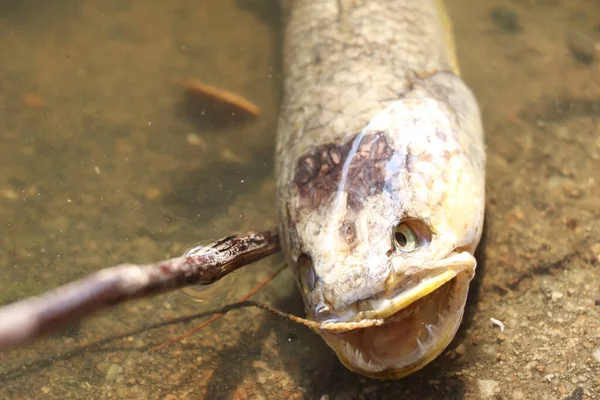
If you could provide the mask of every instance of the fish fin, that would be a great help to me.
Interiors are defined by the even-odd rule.
[[[456,47],[454,38],[453,25],[450,18],[447,7],[444,0],[436,0],[436,7],[442,24],[442,28],[444,35],[444,39],[446,43],[446,47],[449,54],[450,63],[451,71],[457,75],[460,75],[460,68],[456,52]]]

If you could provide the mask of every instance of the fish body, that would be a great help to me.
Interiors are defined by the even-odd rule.
[[[284,96],[278,124],[276,156],[277,195],[281,243],[287,261],[295,273],[309,319],[322,322],[353,322],[379,318],[390,322],[385,325],[339,333],[317,330],[349,369],[371,377],[393,380],[416,371],[438,356],[453,338],[462,318],[469,285],[476,268],[474,253],[482,233],[484,213],[485,154],[480,113],[476,99],[460,77],[447,17],[439,1],[427,0],[289,0],[284,7],[285,33],[283,54]]]

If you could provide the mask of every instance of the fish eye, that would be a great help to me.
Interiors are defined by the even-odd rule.
[[[316,278],[314,269],[312,261],[310,257],[305,254],[301,254],[298,259],[297,263],[298,273],[299,278],[302,289],[307,293],[313,290],[316,282]]]
[[[408,219],[402,221],[394,228],[393,235],[393,240],[394,248],[398,251],[406,253],[411,252],[418,249],[418,248],[427,246],[432,241],[432,233],[426,222],[416,219]]]
[[[416,249],[419,245],[419,241],[416,233],[407,223],[403,222],[398,225],[395,229],[394,234],[394,241],[395,247],[399,250],[403,252],[410,252]]]

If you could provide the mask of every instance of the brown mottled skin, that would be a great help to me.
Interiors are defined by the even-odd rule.
[[[313,151],[299,160],[296,169],[295,182],[297,186],[301,208],[316,209],[333,194],[337,191],[343,169],[343,162],[346,161],[351,148],[351,144],[334,145],[330,144],[318,147]],[[393,154],[393,150],[388,144],[384,134],[376,133],[369,137],[365,138],[364,143],[349,164],[347,183],[353,189],[349,196],[348,201],[351,208],[358,209],[362,200],[371,194],[383,191],[385,184],[385,174],[386,166]]]
[[[452,256],[470,257],[479,241],[483,222],[485,157],[479,110],[474,97],[458,75],[451,38],[440,5],[435,0],[287,0],[284,4],[285,33],[284,48],[284,98],[279,120],[276,155],[276,168],[282,249],[290,266],[296,268],[299,255],[306,254],[314,266],[314,281],[307,287],[297,275],[309,318],[320,320],[349,321],[361,319],[360,303],[373,298],[383,299],[398,291],[397,283],[430,268]],[[411,218],[421,220],[434,234],[428,247],[412,254],[400,254],[393,251],[393,229],[399,222]],[[394,377],[407,374],[372,368],[363,360],[354,360],[334,343],[335,339],[325,337],[349,368],[370,376]],[[432,352],[437,355],[450,339],[458,325],[454,323]],[[471,276],[459,281],[456,298],[462,299]],[[429,353],[418,363],[403,368],[418,369],[431,358]],[[466,263],[474,270],[474,260]]]

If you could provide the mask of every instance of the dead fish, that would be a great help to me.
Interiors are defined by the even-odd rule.
[[[356,322],[372,319],[385,319],[390,323],[341,333],[316,329],[348,369],[379,379],[397,379],[421,369],[440,354],[452,340],[462,320],[468,289],[476,268],[474,252],[481,238],[484,215],[485,154],[480,111],[475,97],[459,75],[449,21],[442,4],[434,0],[295,0],[284,2],[284,96],[277,133],[276,170],[281,243],[287,261],[294,270],[309,320],[331,323]]]

